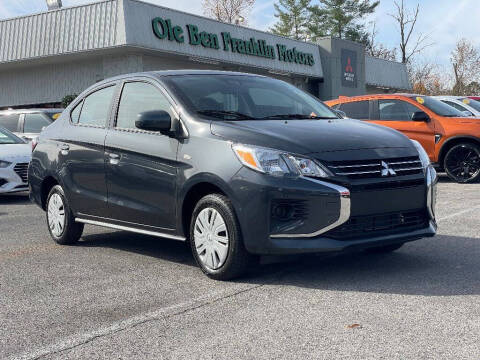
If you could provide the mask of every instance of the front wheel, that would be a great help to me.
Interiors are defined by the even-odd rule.
[[[75,222],[75,220],[71,210],[67,203],[63,189],[60,185],[55,185],[50,191],[47,199],[46,210],[47,210],[46,215],[47,225],[52,239],[57,243],[63,245],[74,244],[79,240],[82,234],[84,226],[83,224]]]
[[[190,242],[193,254],[197,263],[205,274],[211,278],[218,280],[228,280],[239,276],[246,272],[249,267],[255,263],[256,257],[246,251],[242,239],[240,227],[235,215],[232,204],[225,196],[218,194],[211,194],[202,198],[197,204],[193,212],[190,227]]]
[[[480,146],[470,143],[462,143],[454,146],[447,152],[444,162],[444,167],[447,175],[457,183],[470,183],[478,181],[480,178]]]

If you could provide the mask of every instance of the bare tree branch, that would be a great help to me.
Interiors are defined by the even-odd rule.
[[[246,24],[246,20],[256,0],[203,0],[203,4],[204,14],[217,20],[229,23],[239,23]]]

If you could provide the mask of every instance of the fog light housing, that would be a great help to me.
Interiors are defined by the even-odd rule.
[[[0,187],[1,187],[7,183],[8,181],[2,178],[0,178]]]

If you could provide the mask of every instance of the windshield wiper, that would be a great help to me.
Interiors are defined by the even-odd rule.
[[[336,117],[314,116],[306,114],[275,114],[277,115],[272,115],[260,118],[262,120],[266,120],[285,119],[339,119]]]
[[[239,112],[233,111],[215,110],[211,109],[213,110],[201,110],[196,112],[203,115],[218,117],[221,118],[225,120],[250,120],[254,119],[254,118],[248,115]],[[226,119],[226,116],[231,116],[235,118],[233,119]]]

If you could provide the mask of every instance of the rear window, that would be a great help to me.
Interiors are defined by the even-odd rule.
[[[27,133],[39,133],[43,130],[42,129],[50,125],[51,121],[49,120],[41,114],[39,113],[32,113],[28,114],[25,114],[24,121],[24,132]]]
[[[12,132],[17,132],[18,130],[18,122],[20,114],[9,114],[7,115],[0,115],[0,126],[3,127]]]
[[[358,101],[354,102],[342,103],[338,109],[346,113],[349,118],[356,119],[369,119],[369,101]]]
[[[460,100],[474,109],[478,111],[480,111],[480,103],[479,101],[467,98],[463,98],[465,99]]]

